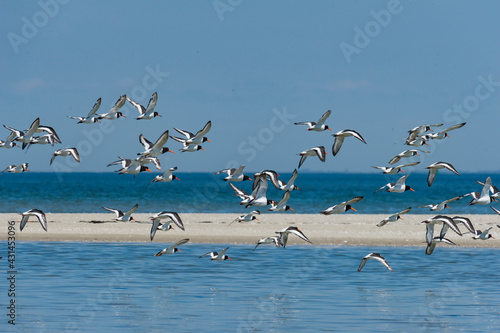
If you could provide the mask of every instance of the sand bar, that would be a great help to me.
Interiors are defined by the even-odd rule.
[[[403,215],[404,219],[379,227],[375,225],[388,215],[341,214],[328,216],[318,214],[270,213],[258,215],[258,221],[228,224],[240,214],[180,214],[186,230],[158,231],[154,239],[156,243],[168,243],[187,237],[193,243],[254,244],[258,239],[276,234],[275,232],[291,225],[299,227],[314,244],[319,245],[395,246],[425,246],[425,226],[420,222],[434,215]],[[139,222],[113,222],[114,214],[47,214],[49,232],[45,232],[36,220],[27,224],[23,231],[19,230],[20,213],[5,213],[0,215],[4,225],[0,240],[7,240],[7,221],[16,221],[16,241],[77,241],[100,242],[150,242],[150,233],[151,225],[148,218],[153,214],[134,214],[134,218]],[[469,233],[461,237],[450,230],[445,236],[460,246],[473,247],[500,247],[500,229],[495,225],[500,224],[500,215],[464,215],[470,218],[476,228],[483,230],[490,226],[494,228],[489,232],[496,238],[487,240],[474,240]],[[307,244],[295,237],[289,237],[289,244]],[[465,232],[465,227],[460,224],[460,229]]]

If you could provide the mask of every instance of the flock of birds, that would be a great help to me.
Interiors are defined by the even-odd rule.
[[[294,183],[298,176],[298,171],[308,157],[316,157],[324,163],[327,153],[324,146],[316,146],[301,152],[298,165],[287,182],[279,179],[279,174],[272,170],[264,170],[253,175],[253,179],[243,173],[244,166],[217,171],[215,175],[226,174],[225,180],[245,207],[269,207],[269,211],[283,211],[293,210],[287,203],[293,190],[300,190]],[[206,136],[212,127],[209,120],[202,129],[195,133],[173,128],[185,138],[170,136],[168,129],[153,143],[140,134],[139,140],[145,149],[134,159],[121,157],[107,166],[120,165],[119,174],[131,174],[135,177],[139,172],[151,171],[147,165],[152,162],[159,171],[161,166],[158,156],[173,151],[164,146],[169,138],[183,144],[182,152],[195,152],[203,149],[201,144],[211,142]],[[432,128],[439,127],[444,124],[426,125],[418,126],[408,131],[409,135],[404,141],[406,145],[414,147],[402,152],[389,160],[390,166],[372,166],[386,174],[393,175],[404,172],[402,168],[416,166],[421,162],[415,162],[393,166],[402,159],[429,152],[414,148],[428,145],[428,140],[441,140],[448,137],[448,132],[463,127],[466,123],[461,123],[435,133]],[[476,230],[468,217],[437,215],[422,222],[426,225],[425,242],[427,243],[426,254],[431,255],[438,243],[456,244],[444,237],[449,228],[462,237],[458,224],[463,224],[473,236],[474,239],[483,240],[494,238],[489,232],[491,227],[484,231]],[[5,125],[10,132],[6,140],[0,141],[0,148],[12,148],[22,144],[22,150],[36,144],[49,144],[62,143],[53,127],[41,125],[38,117],[27,130],[21,131]],[[77,120],[79,124],[93,124],[103,119],[114,120],[124,116],[119,110],[128,100],[139,112],[138,120],[146,120],[161,116],[154,110],[159,96],[154,92],[146,108],[123,94],[107,113],[96,114],[102,102],[100,97],[86,117],[68,117]],[[489,176],[484,183],[477,182],[483,186],[481,192],[473,192],[451,198],[439,203],[419,207],[437,211],[449,208],[448,203],[470,196],[470,205],[487,205],[500,196],[500,192],[492,183]],[[166,231],[174,229],[172,223],[184,231],[184,223],[177,212],[163,211],[150,217],[151,223],[150,238],[152,242],[157,231]],[[288,236],[292,234],[307,242],[312,243],[299,228],[291,226],[279,231],[275,235],[259,239],[254,249],[263,244],[273,244],[277,247],[286,247]],[[356,130],[346,129],[333,134],[332,156],[337,156],[346,138],[353,137],[366,144],[364,138]],[[384,191],[395,193],[401,193],[414,190],[405,183],[410,174],[405,174],[395,182],[388,183],[373,192]],[[320,213],[326,215],[342,213],[354,209],[351,205],[362,200],[362,195],[329,207]],[[446,169],[458,175],[458,171],[448,162],[437,162],[427,166],[428,172],[427,182],[429,187],[433,184],[438,170]],[[308,131],[320,132],[331,129],[325,124],[332,111],[328,110],[315,122],[296,122],[295,125],[306,125]],[[47,218],[41,210],[32,209],[21,214],[20,228],[21,232],[31,216],[36,218],[47,232]],[[139,208],[137,204],[125,213],[120,210],[106,207],[102,208],[116,214],[116,221],[127,222],[134,220],[132,214]],[[80,163],[80,157],[76,147],[55,150],[50,160],[51,165],[57,156],[71,156]],[[178,178],[172,173],[178,168],[172,167],[149,182],[170,182]],[[256,220],[260,210],[254,210],[249,213],[239,216],[228,225]],[[280,201],[267,198],[268,180],[278,190],[285,191]],[[378,227],[397,221],[412,209],[409,207],[388,217],[379,223]],[[155,256],[180,252],[177,247],[188,242],[187,237],[158,252]],[[374,259],[380,261],[390,270],[392,269],[384,258],[378,253],[371,253],[363,258],[358,270],[361,271],[367,260]],[[228,247],[218,252],[210,252],[199,257],[209,256],[211,260],[222,261],[230,259],[225,253]],[[19,173],[28,171],[28,163],[20,165],[10,165],[2,172]],[[253,181],[250,195],[232,183],[247,181]],[[434,225],[443,225],[438,236],[434,236]],[[500,214],[499,210],[491,207],[496,213]]]

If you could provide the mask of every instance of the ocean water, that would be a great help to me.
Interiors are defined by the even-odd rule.
[[[185,244],[180,247],[182,252],[157,258],[152,255],[168,244],[145,243],[16,242],[16,331],[29,332],[327,332],[458,332],[495,332],[500,326],[500,300],[497,286],[500,279],[500,261],[496,260],[499,249],[479,249],[439,246],[431,256],[424,255],[424,247],[345,247],[302,245],[290,246],[285,249],[264,245],[253,251],[251,245],[231,245],[227,253],[233,260],[218,262],[198,257],[206,252],[223,249],[225,244]],[[380,252],[394,269],[392,273],[375,260],[368,261],[362,272],[356,272],[362,257],[371,252]],[[15,330],[7,324],[4,294],[2,301],[1,332]],[[3,250],[1,281],[2,293],[6,294],[6,262]],[[2,242],[2,249],[8,246]]]
[[[0,174],[0,212],[22,212],[32,208],[38,208],[47,213],[94,213],[105,212],[101,206],[127,210],[139,202],[138,212],[147,213],[169,210],[181,213],[239,213],[251,211],[239,205],[239,199],[222,177],[206,173],[178,173],[179,181],[175,180],[169,183],[149,183],[155,174],[147,173],[140,174],[135,178],[130,175],[119,175],[115,173],[35,173],[27,172],[22,174]],[[380,174],[334,174],[300,173],[296,181],[300,189],[292,192],[291,198],[288,203],[294,210],[285,213],[317,213],[329,207],[357,196],[364,196],[363,200],[353,206],[360,214],[391,214],[409,207],[414,207],[411,213],[422,214],[430,213],[428,209],[416,208],[420,205],[435,204],[453,197],[474,191],[481,191],[481,187],[475,180],[484,181],[488,176],[492,177],[493,184],[498,184],[500,174],[462,174],[458,176],[445,171],[438,174],[432,186],[428,188],[425,174],[411,174],[406,181],[416,192],[409,191],[400,194],[381,191],[374,194],[374,191],[391,181],[395,181],[401,176],[391,176]],[[492,214],[492,210],[485,206],[468,204],[470,196],[450,204],[451,210],[446,210],[446,214]],[[269,183],[268,198],[280,201],[283,194]],[[250,194],[252,185],[249,180],[234,184]],[[287,182],[292,174],[281,174],[280,178]]]

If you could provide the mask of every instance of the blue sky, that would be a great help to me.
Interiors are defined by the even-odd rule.
[[[324,172],[375,172],[371,165],[384,166],[395,155],[408,147],[396,141],[406,136],[406,131],[418,125],[444,122],[446,127],[466,120],[467,126],[450,133],[450,138],[433,145],[416,172],[436,161],[451,162],[459,172],[498,171],[500,159],[497,136],[500,119],[500,46],[498,42],[500,2],[494,1],[271,1],[226,0],[195,2],[153,1],[12,1],[0,2],[0,10],[6,14],[0,23],[1,55],[0,105],[3,124],[20,129],[26,129],[35,118],[57,130],[63,142],[56,146],[32,146],[27,153],[18,149],[0,150],[0,168],[29,161],[31,171],[55,171],[48,163],[55,148],[81,147],[82,162],[76,165],[61,158],[55,166],[60,171],[114,171],[105,166],[120,156],[133,158],[142,148],[137,137],[142,133],[153,142],[167,128],[174,134],[173,127],[196,132],[210,119],[213,125],[203,152],[179,153],[180,144],[171,140],[166,144],[177,153],[161,156],[162,167],[178,166],[179,171],[216,171],[234,164],[245,164],[250,172],[269,168],[289,173],[298,165],[300,151],[323,144],[331,153],[332,132],[311,133],[303,126],[295,126],[292,122],[316,120],[329,108],[333,111],[327,123],[335,132],[352,128],[363,135],[367,145],[349,137],[336,157],[328,156],[325,163],[309,158],[300,170]],[[127,103],[124,109],[129,118],[101,124],[80,125],[65,116],[86,115],[98,98],[102,98],[101,112],[106,112],[123,93],[146,105],[155,90],[159,97],[156,110],[164,117],[146,121],[134,120],[138,113]],[[3,140],[10,133],[1,126],[0,136]]]

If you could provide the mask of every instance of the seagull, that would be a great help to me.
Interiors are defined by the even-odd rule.
[[[38,118],[34,120],[29,129],[23,132],[12,128],[5,125],[3,125],[4,127],[14,133],[15,137],[14,141],[22,142],[22,149],[26,149],[25,148],[31,141],[32,136],[36,133],[40,124],[40,118]],[[9,137],[11,137],[10,134]]]
[[[281,200],[279,202],[272,200],[271,201],[271,206],[269,210],[272,211],[282,211],[293,210],[290,206],[286,205],[286,204],[290,197],[290,191],[286,191],[283,195]]]
[[[353,130],[346,129],[331,135],[335,137],[334,143],[332,147],[332,152],[333,156],[337,155],[342,145],[345,138],[351,136],[353,136],[358,139],[362,142],[366,144],[366,142],[361,135],[357,132]]]
[[[303,240],[309,243],[312,243],[298,227],[290,226],[288,227],[276,232],[276,233],[280,235],[280,240],[283,247],[284,248],[286,247],[288,236],[291,233],[297,236]]]
[[[162,117],[161,116],[158,112],[154,111],[155,105],[156,107],[158,97],[157,92],[155,92],[150,99],[146,108],[140,104],[134,101],[127,96],[126,99],[139,111],[140,115],[135,119],[139,120],[143,119],[147,120],[152,119],[158,116]]]
[[[421,206],[417,206],[420,208],[430,208],[431,211],[440,211],[444,209],[445,208],[450,208],[447,204],[450,202],[452,202],[460,199],[464,196],[457,196],[450,199],[449,199],[437,204],[432,204]]]
[[[400,215],[402,215],[408,213],[411,209],[413,207],[409,207],[404,210],[395,214],[392,215],[386,218],[379,223],[378,222],[377,227],[381,227],[388,223],[389,222],[395,222],[400,219],[402,219]]]
[[[298,175],[298,173],[297,169],[294,169],[292,176],[287,183],[281,180],[277,180],[278,184],[278,186],[277,188],[281,190],[286,191],[300,190],[298,186],[294,185],[294,183]]]
[[[235,222],[239,222],[237,223],[244,222],[249,222],[255,220],[259,220],[253,215],[260,215],[260,211],[259,210],[255,210],[247,214],[241,215],[234,220],[230,223],[229,222],[228,226]]]
[[[227,173],[227,177],[224,178],[224,181],[229,181],[238,182],[248,180],[252,180],[249,176],[245,175],[243,175],[243,170],[245,167],[245,165],[241,165],[241,166],[236,169],[237,168],[230,168],[221,170],[213,174],[216,175],[223,173]]]
[[[466,123],[466,122],[455,125],[454,125],[442,131],[435,133],[425,135],[425,138],[428,139],[436,139],[440,140],[450,136],[446,133],[452,130],[457,129],[463,127]]]
[[[115,104],[107,113],[103,114],[98,114],[97,117],[99,119],[105,119],[112,120],[120,118],[118,117],[122,117],[126,118],[123,114],[122,112],[118,111],[125,103],[127,99],[127,95],[121,95]]]
[[[311,148],[300,153],[301,158],[299,162],[298,169],[304,163],[305,159],[309,156],[316,156],[323,162],[325,162],[326,154],[328,154],[325,150],[324,146],[320,146],[312,148]]]
[[[0,148],[10,149],[17,145],[14,141],[16,138],[16,132],[12,131],[11,131],[9,135],[6,139],[4,142],[4,140],[0,140]]]
[[[229,247],[226,247],[226,248],[220,251],[219,253],[214,251],[215,252],[210,252],[203,255],[198,258],[201,258],[206,256],[210,256],[211,258],[211,260],[221,261],[228,260],[226,259],[232,260],[232,259],[228,257],[225,253]]]
[[[436,162],[427,167],[428,170],[429,168],[429,173],[427,179],[428,186],[430,187],[432,184],[436,175],[438,169],[442,169],[445,168],[453,172],[458,175],[459,175],[458,171],[449,163],[445,162]]]
[[[140,134],[139,139],[140,143],[145,147],[145,151],[136,155],[141,155],[147,157],[155,157],[168,152],[175,153],[168,148],[169,147],[164,147],[169,137],[169,132],[167,129],[157,140],[154,144],[145,138],[143,134]]]
[[[477,192],[473,192],[463,195],[464,196],[472,196],[473,199],[469,202],[469,205],[479,204],[484,205],[490,204],[493,201],[497,201],[495,198],[489,195],[490,191],[494,191],[492,189],[493,184],[492,186],[491,178],[489,176],[484,183],[481,193]]]
[[[168,230],[173,229],[170,225],[171,222],[174,222],[180,229],[184,231],[185,229],[182,221],[178,213],[174,212],[163,211],[159,213],[158,213],[151,217],[150,218],[152,221],[152,227],[150,232],[150,236],[151,240],[152,241],[154,237],[157,230]],[[160,226],[160,220],[165,218],[169,218],[171,220],[166,223]]]
[[[155,176],[156,177],[152,180],[150,182],[148,185],[154,182],[170,182],[175,179],[178,180],[180,180],[177,176],[172,173],[176,170],[177,170],[177,167],[173,167],[173,168],[168,169],[164,174]]]
[[[71,155],[79,164],[80,160],[80,157],[78,152],[76,148],[69,148],[65,149],[60,149],[55,151],[50,161],[50,164],[51,166],[54,160],[57,156],[67,156]]]
[[[349,210],[351,210],[358,211],[352,207],[351,204],[354,203],[361,201],[363,198],[363,196],[358,196],[349,200],[333,206],[319,213],[321,213],[325,215],[329,215],[339,213],[343,213]]]
[[[170,246],[169,247],[162,250],[155,254],[154,256],[160,256],[166,254],[173,254],[177,252],[182,252],[176,247],[186,243],[190,240],[186,238],[187,239],[183,239]]]
[[[401,168],[405,167],[418,165],[421,162],[412,162],[414,163],[410,163],[402,165],[401,165],[394,167],[384,167],[372,166],[372,168],[379,169],[385,174],[389,174],[393,175],[398,173],[399,172],[405,173],[404,172]]]
[[[136,221],[131,215],[133,213],[138,209],[138,205],[137,203],[134,207],[125,213],[124,214],[121,210],[104,207],[101,207],[104,209],[112,212],[116,214],[117,218],[113,220],[118,221],[125,222],[129,222],[133,220]]]
[[[491,238],[495,239],[494,238],[489,232],[492,228],[493,227],[489,227],[489,228],[483,231],[479,230],[476,230],[476,234],[472,238],[476,240],[486,240]]]
[[[258,240],[255,247],[254,246],[253,252],[259,245],[266,244],[273,244],[277,247],[283,246],[282,245],[280,236],[269,236],[271,237],[266,237]]]
[[[450,245],[456,245],[455,243],[448,239],[443,237],[437,236],[435,237],[433,237],[431,241],[427,245],[425,253],[430,256],[433,252],[437,243],[442,242],[443,242]]]
[[[389,161],[389,164],[394,164],[398,162],[401,158],[407,158],[416,155],[421,156],[417,153],[419,152],[430,153],[430,151],[425,151],[414,149],[410,149],[412,150],[406,150],[400,153]]]
[[[405,181],[409,174],[407,174],[398,179],[399,180],[395,183],[391,182],[383,186],[374,192],[375,193],[387,187],[386,192],[402,193],[409,190],[414,191],[410,186],[406,185],[405,186]]]
[[[46,216],[44,212],[38,209],[31,209],[21,214],[22,218],[20,224],[20,230],[22,231],[31,216],[33,216],[37,218],[41,225],[44,230],[47,231],[47,221]]]
[[[298,125],[307,125],[308,127],[307,131],[315,131],[319,132],[324,131],[328,129],[328,130],[333,131],[328,127],[329,126],[324,124],[326,120],[331,114],[331,110],[327,110],[321,117],[317,122],[297,122],[293,124]]]
[[[358,272],[360,272],[363,268],[368,260],[373,260],[371,259],[377,260],[382,263],[385,267],[391,271],[392,271],[392,269],[384,257],[383,257],[378,253],[370,253],[363,258],[358,268]]]
[[[188,139],[183,139],[176,137],[172,137],[171,135],[171,138],[177,141],[181,142],[185,145],[199,145],[207,141],[212,142],[207,138],[204,136],[210,131],[211,127],[211,121],[208,121],[202,129],[200,130],[195,134],[191,133],[191,132],[175,128],[173,129],[175,130],[186,137]]]
[[[158,213],[151,217],[150,218],[157,227],[159,223],[159,220],[165,219],[167,218],[174,222],[181,230],[185,231],[185,229],[182,221],[180,217],[176,212],[163,211]]]
[[[96,117],[96,112],[99,108],[101,104],[101,98],[98,98],[96,102],[91,110],[86,117],[82,117],[68,116],[68,118],[75,119],[79,120],[78,123],[87,124],[91,124],[96,122],[100,122],[98,117]]]
[[[432,131],[431,127],[439,127],[443,125],[443,123],[439,124],[431,125],[424,125],[418,126],[408,131],[409,135],[407,140],[411,141],[412,140],[413,140],[419,135],[424,133],[428,131]]]
[[[476,234],[476,231],[472,223],[469,218],[457,216],[455,216],[451,218],[457,225],[461,223],[468,229],[470,233],[475,234]]]
[[[0,173],[8,172],[11,173],[21,173],[27,171],[29,172],[31,170],[28,170],[28,163],[24,163],[20,165],[10,165]]]

